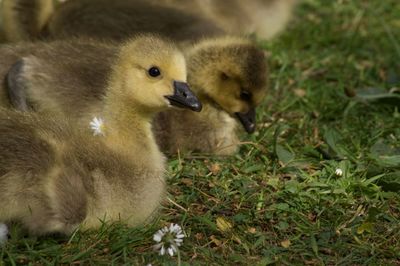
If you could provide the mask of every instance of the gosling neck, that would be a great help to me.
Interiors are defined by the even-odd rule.
[[[118,92],[111,88],[107,90],[105,98],[105,103],[102,115],[105,125],[104,139],[106,144],[112,149],[132,155],[143,154],[144,151],[147,154],[158,150],[151,129],[151,122],[155,113],[140,104]]]

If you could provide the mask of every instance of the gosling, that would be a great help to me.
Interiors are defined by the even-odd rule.
[[[116,53],[108,78],[108,83],[101,108],[96,111],[98,116],[91,124],[97,135],[93,136],[89,128],[89,119],[86,126],[78,125],[75,121],[51,114],[41,114],[30,112],[22,112],[0,108],[0,200],[3,206],[0,210],[0,222],[18,221],[33,234],[40,235],[52,233],[69,234],[79,226],[83,229],[96,229],[104,222],[120,221],[134,227],[149,220],[159,205],[165,190],[164,174],[165,168],[164,157],[157,146],[151,130],[151,120],[155,113],[172,106],[183,107],[199,112],[201,105],[186,83],[186,70],[184,57],[177,48],[167,41],[148,35],[137,37],[122,45]]]
[[[40,37],[51,38],[63,38],[69,36],[88,36],[109,38],[110,34],[116,39],[126,38],[131,32],[130,25],[135,25],[144,32],[156,32],[169,35],[175,40],[188,37],[193,38],[203,36],[215,36],[223,32],[231,34],[255,34],[259,37],[265,39],[271,39],[284,30],[293,15],[293,9],[300,0],[249,0],[245,1],[237,0],[194,0],[190,1],[180,0],[70,0],[54,8],[54,0],[3,0],[2,16],[4,20],[5,35],[9,41],[17,41],[33,39]]]

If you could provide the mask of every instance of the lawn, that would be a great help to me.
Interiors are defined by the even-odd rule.
[[[271,42],[259,41],[269,55],[270,67],[270,91],[258,114],[259,125],[257,133],[250,136],[244,135],[240,153],[230,158],[214,158],[203,155],[182,155],[169,159],[168,194],[158,219],[152,224],[136,230],[120,225],[106,225],[97,232],[79,232],[68,238],[56,236],[42,238],[24,237],[18,227],[12,227],[10,240],[0,251],[0,265],[56,265],[60,264],[89,265],[177,265],[327,265],[400,265],[400,31],[400,4],[398,0],[373,1],[363,0],[307,0],[300,5],[288,30]],[[157,230],[171,223],[177,223],[182,227],[186,236],[177,257],[161,256],[153,248],[153,235]]]

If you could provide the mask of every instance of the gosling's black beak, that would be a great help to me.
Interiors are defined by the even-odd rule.
[[[252,133],[255,131],[256,127],[256,112],[255,108],[251,108],[247,113],[235,113],[238,118],[242,124],[245,129],[247,133]]]
[[[172,95],[165,96],[169,101],[171,105],[182,108],[187,108],[194,111],[199,112],[200,112],[202,108],[202,104],[190,89],[187,83],[184,82],[174,81],[173,86],[174,84],[174,94]]]

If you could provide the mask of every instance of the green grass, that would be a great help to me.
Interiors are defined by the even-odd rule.
[[[187,236],[180,250],[181,265],[400,265],[400,102],[396,95],[386,94],[391,88],[400,87],[400,6],[397,0],[376,1],[358,0],[325,1],[307,0],[300,6],[293,21],[287,31],[272,42],[262,43],[270,56],[270,91],[259,113],[260,126],[258,132],[244,140],[253,143],[243,145],[239,153],[231,158],[186,157],[172,158],[169,164],[169,194],[158,221],[141,229],[132,229],[119,225],[106,226],[98,232],[76,234],[68,239],[57,237],[25,238],[15,229],[9,242],[0,252],[0,257],[4,265],[54,265],[59,264],[94,265],[147,265],[177,265],[178,257],[159,256],[152,248],[152,236],[159,228],[172,222],[181,224]],[[374,88],[371,102],[365,95],[367,88]],[[378,100],[377,89],[387,96]],[[342,177],[335,174],[337,167],[343,170]]]

